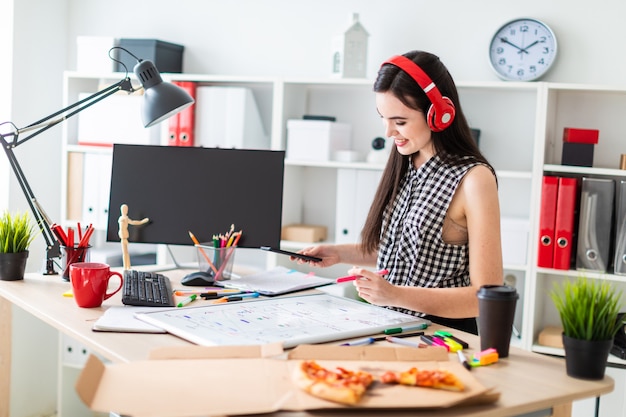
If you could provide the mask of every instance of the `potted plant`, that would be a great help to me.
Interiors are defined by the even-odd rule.
[[[580,277],[573,282],[566,280],[561,285],[555,283],[551,296],[560,316],[563,329],[563,343],[565,352],[566,370],[569,376],[585,379],[603,379],[609,352],[612,346],[615,335],[624,325],[620,315],[622,292],[618,290],[607,281]]]
[[[27,212],[11,214],[6,210],[0,217],[0,280],[19,280],[23,279],[29,252],[28,249],[36,235],[34,227]]]

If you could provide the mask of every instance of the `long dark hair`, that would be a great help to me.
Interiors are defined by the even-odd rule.
[[[472,136],[470,128],[461,108],[457,89],[452,77],[437,56],[424,51],[412,51],[403,55],[418,65],[433,81],[443,96],[448,97],[455,106],[456,114],[452,124],[443,131],[431,133],[435,152],[444,162],[454,165],[461,164],[461,157],[469,157],[475,161],[481,162],[493,169],[479,150]],[[361,234],[361,248],[364,253],[370,253],[377,250],[379,245],[384,211],[388,204],[395,199],[402,179],[406,173],[412,156],[404,156],[393,148],[391,152]],[[383,64],[380,69],[372,90],[377,93],[391,92],[407,107],[420,111],[425,117],[432,102],[413,78],[397,66],[390,64]]]

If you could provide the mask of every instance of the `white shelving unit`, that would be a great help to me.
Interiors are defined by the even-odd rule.
[[[504,262],[506,282],[514,282],[520,295],[515,322],[520,337],[512,341],[517,347],[553,355],[562,355],[562,351],[539,346],[537,340],[539,332],[546,326],[560,324],[549,294],[554,282],[577,276],[578,271],[559,271],[536,267],[536,248],[542,177],[546,172],[574,175],[625,178],[626,172],[618,169],[620,153],[626,153],[626,116],[626,88],[530,82],[457,82],[462,106],[471,127],[480,129],[480,147],[497,172],[502,217],[526,222],[529,226],[522,235],[503,230],[503,247],[512,242],[526,249],[525,262]],[[163,74],[166,80],[195,81],[202,85],[245,86],[252,89],[265,127],[270,136],[272,150],[286,149],[288,145],[286,125],[289,119],[298,119],[307,114],[335,116],[338,122],[350,123],[352,127],[352,149],[366,155],[374,138],[385,134],[375,107],[372,80],[352,79],[309,79],[234,77],[193,74]],[[283,225],[294,223],[320,224],[328,227],[329,243],[340,239],[345,225],[341,224],[342,199],[337,196],[339,177],[342,171],[381,173],[383,166],[363,162],[347,163],[286,160],[283,211]],[[594,169],[559,165],[563,127],[595,128],[600,130],[600,142],[595,148]],[[79,92],[97,90],[102,80],[113,82],[122,78],[123,74],[82,74],[69,72],[65,74],[66,103],[76,101]],[[106,152],[111,150],[78,145],[76,122],[71,120],[64,128],[63,182],[67,184],[67,155],[71,152]],[[606,274],[584,273],[589,277],[608,280],[613,284],[626,290],[626,277]],[[302,242],[283,241],[283,248],[296,250],[310,244]],[[67,189],[63,188],[62,213],[67,213]],[[155,143],[163,143],[166,128],[162,128]],[[610,363],[625,366],[625,361],[611,357]],[[272,262],[289,262],[269,253]],[[622,378],[623,369],[611,371]],[[623,389],[613,395],[623,396]],[[371,190],[378,185],[372,181]]]

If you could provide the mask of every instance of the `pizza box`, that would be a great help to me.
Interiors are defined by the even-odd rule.
[[[441,408],[470,404],[495,402],[499,395],[476,380],[472,374],[455,361],[449,361],[445,349],[438,347],[415,349],[405,347],[302,345],[284,353],[280,344],[262,346],[220,347],[192,346],[154,350],[149,359],[129,363],[105,364],[95,356],[90,356],[76,383],[76,391],[84,403],[92,410],[102,412],[114,412],[135,417],[187,417],[203,415],[234,415],[268,413],[281,410],[294,411],[350,408],[369,409],[408,409]],[[313,397],[296,387],[292,381],[292,376],[300,363],[306,359],[314,359],[323,366],[366,370],[376,375],[388,370],[404,371],[413,366],[424,368],[445,368],[455,373],[465,383],[465,391],[458,392],[375,383],[357,406],[347,406]]]

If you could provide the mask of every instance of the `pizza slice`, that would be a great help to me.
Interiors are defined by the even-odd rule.
[[[449,371],[441,369],[431,370],[424,369],[419,371],[415,366],[407,371],[398,372],[388,371],[381,375],[380,380],[384,383],[424,387],[454,391],[464,391],[464,385],[456,375]]]
[[[294,376],[294,381],[297,386],[313,396],[327,400],[343,404],[353,405],[359,402],[373,381],[373,376],[367,372],[361,371],[353,371],[340,367],[332,370],[321,366],[316,361],[311,360],[304,361],[295,369]]]

